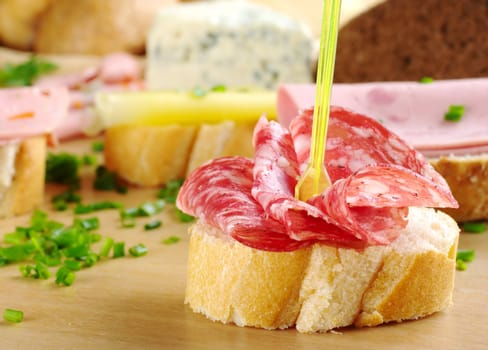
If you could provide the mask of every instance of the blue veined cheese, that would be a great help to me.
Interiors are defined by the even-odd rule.
[[[196,87],[207,89],[219,85],[237,88],[259,87],[267,89],[275,89],[279,83],[312,83],[312,64],[313,38],[308,28],[302,23],[262,6],[241,1],[188,3],[164,8],[158,12],[148,37],[146,81],[149,89],[192,89]]]

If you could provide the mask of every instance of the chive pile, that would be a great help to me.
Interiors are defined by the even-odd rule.
[[[0,247],[0,266],[16,263],[23,263],[19,267],[21,275],[27,278],[41,279],[46,280],[50,278],[52,269],[56,269],[55,276],[55,283],[64,286],[69,286],[74,283],[77,271],[93,266],[100,260],[109,258],[111,251],[113,259],[125,256],[125,242],[116,242],[110,237],[106,237],[98,251],[94,244],[101,241],[102,236],[94,231],[100,228],[100,222],[98,218],[92,217],[81,219],[76,217],[69,226],[53,220],[50,220],[45,212],[36,209],[32,215],[29,227],[17,227],[15,231],[4,235],[5,247]],[[135,253],[131,256],[141,256],[147,254],[147,248],[144,254],[140,253],[142,244],[129,248]]]

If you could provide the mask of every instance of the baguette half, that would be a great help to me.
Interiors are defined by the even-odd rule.
[[[31,211],[41,205],[43,200],[45,177],[46,141],[46,137],[33,137],[22,141],[19,146],[15,159],[15,171],[11,185],[0,195],[0,218],[23,214]]]
[[[226,236],[222,232],[199,221],[190,228],[190,241],[185,302],[196,312],[202,313],[211,320],[267,329],[280,329],[296,326],[297,331],[305,333],[322,332],[351,325],[361,327],[420,318],[445,309],[451,304],[455,267],[455,258],[459,233],[459,228],[454,220],[443,212],[425,208],[410,208],[409,224],[390,246],[371,246],[361,251],[344,248],[336,248],[319,244],[292,252],[270,252],[253,249],[243,245]]]

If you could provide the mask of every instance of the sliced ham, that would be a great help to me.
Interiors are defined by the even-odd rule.
[[[67,89],[63,87],[22,87],[16,88],[0,89],[0,143],[16,140],[38,135],[53,135],[67,113],[69,105],[69,93]]]
[[[95,120],[95,114],[93,109],[94,103],[94,97],[97,92],[102,91],[139,90],[144,89],[144,84],[142,80],[142,69],[140,64],[133,56],[126,53],[114,53],[104,57],[98,66],[87,68],[80,72],[63,75],[54,75],[45,77],[40,79],[36,82],[36,86],[41,87],[65,87],[69,89],[70,93],[70,108],[68,113],[58,128],[57,134],[60,139],[66,139],[85,134]]]
[[[488,78],[436,81],[432,83],[404,82],[393,82],[346,84],[334,84],[331,98],[333,104],[342,106],[376,119],[426,156],[433,157],[452,154],[459,155],[481,154],[488,151],[488,124],[487,120],[488,102]],[[315,102],[315,84],[303,84],[301,85],[283,85],[278,89],[277,104],[278,119],[286,128],[300,110],[309,109]],[[465,113],[460,122],[444,121],[444,115],[451,105],[465,105]]]
[[[255,161],[237,157],[216,159],[195,170],[185,182],[178,197],[177,204],[180,209],[221,230],[238,241],[253,248],[276,251],[294,250],[317,242],[336,246],[360,248],[371,244],[387,244],[393,241],[406,225],[409,206],[444,207],[457,207],[456,203],[445,182],[420,154],[374,120],[340,108],[331,108],[329,131],[333,145],[338,147],[326,148],[326,166],[329,170],[327,159],[340,159],[343,164],[332,168],[332,185],[322,193],[305,202],[295,199],[293,195],[297,180],[308,160],[306,141],[310,139],[312,110],[307,110],[294,121],[289,131],[275,122],[268,122],[263,116],[257,124],[254,135]]]

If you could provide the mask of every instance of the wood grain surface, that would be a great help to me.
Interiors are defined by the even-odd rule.
[[[332,333],[308,335],[300,334],[294,329],[271,331],[215,323],[198,314],[193,313],[184,303],[185,276],[188,240],[187,232],[188,224],[181,224],[174,218],[172,208],[168,207],[158,216],[164,223],[160,229],[145,232],[142,225],[149,220],[139,219],[136,228],[121,229],[117,211],[107,210],[95,215],[101,218],[100,234],[125,242],[127,247],[141,242],[149,247],[148,256],[138,258],[128,257],[107,260],[77,273],[75,283],[69,287],[58,287],[52,278],[46,281],[22,278],[16,265],[0,268],[0,311],[9,308],[24,310],[24,321],[18,325],[0,321],[0,349],[188,349],[309,349],[334,347],[340,349],[486,349],[488,345],[488,319],[487,315],[488,291],[488,234],[461,234],[460,248],[475,248],[476,257],[466,271],[456,273],[456,282],[453,305],[446,311],[421,320],[372,328],[357,329],[351,328],[341,329],[339,334]],[[129,194],[123,195],[110,192],[98,192],[91,189],[93,170],[87,169],[83,174],[82,194],[84,203],[106,200],[119,200],[132,207],[154,199],[158,189],[129,189]],[[67,223],[73,222],[73,212],[51,212],[49,206],[49,197],[61,189],[48,185],[45,208],[51,217]],[[80,154],[89,153],[91,141],[78,141],[62,144],[58,149]],[[30,215],[0,221],[1,234],[11,232],[17,225],[27,225]],[[177,236],[182,239],[174,245],[165,245],[160,242],[170,236]]]

